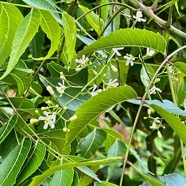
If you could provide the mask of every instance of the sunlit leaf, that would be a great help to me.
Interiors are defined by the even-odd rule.
[[[72,59],[73,59],[75,54],[75,50],[76,40],[77,30],[74,18],[69,15],[70,14],[64,13],[63,12],[62,18],[62,22],[64,31],[65,39],[65,51],[63,51],[67,54],[68,58],[68,60],[67,58],[69,64],[71,65],[69,66],[75,67],[72,63]]]
[[[105,21],[106,21],[109,13],[109,6],[107,5],[102,7],[101,8],[101,18]],[[108,3],[108,0],[101,0],[100,4],[103,5]]]
[[[49,11],[41,10],[40,11],[41,19],[42,19],[41,23],[41,27],[44,32],[45,33],[46,33],[48,38],[50,39],[51,43],[50,48],[47,55],[45,57],[35,58],[38,60],[45,60],[51,57],[57,49],[60,42],[60,39],[61,29],[59,25],[52,15]]]
[[[143,29],[135,29],[125,28],[127,29],[122,29],[112,33],[109,35],[101,38],[97,40],[90,45],[85,47],[83,50],[78,53],[78,56],[82,56],[83,54],[87,54],[94,51],[105,49],[117,48],[122,47],[138,47],[149,48],[158,52],[165,53],[166,45],[165,39],[158,33],[154,33],[154,32]]]
[[[0,128],[0,145],[6,137],[11,131],[15,125],[17,121],[17,115],[13,115],[9,120],[4,126]]]
[[[36,9],[32,9],[29,14],[25,17],[19,26],[15,34],[13,42],[12,50],[10,56],[10,57],[6,71],[0,79],[2,79],[10,73],[15,66],[26,49],[32,39],[35,35],[38,30],[39,26],[41,20],[39,11]]]
[[[0,165],[0,180],[1,186],[14,185],[16,178],[19,173],[24,162],[25,161],[31,146],[31,140],[28,138],[27,138],[19,145],[15,146],[15,147],[2,162]]]
[[[130,87],[126,85],[126,86],[119,87],[106,90],[93,97],[88,100],[82,105],[79,108],[76,112],[77,119],[72,121],[69,125],[70,132],[68,134],[67,132],[66,142],[67,147],[78,135],[86,126],[103,112],[107,110],[111,107],[127,100],[136,98],[137,96],[134,90]]]
[[[23,19],[23,17],[21,13],[18,8],[17,8],[13,5],[9,3],[9,4],[1,2],[0,3],[0,54],[1,58],[0,62],[0,66],[2,65],[11,52],[13,39],[16,31],[19,25]]]
[[[88,158],[91,158],[95,153],[101,145],[102,145],[106,138],[106,134],[103,130],[96,128],[92,131],[92,132],[88,134],[80,144],[79,147],[80,153],[79,151],[80,156]]]
[[[70,169],[66,169],[59,171],[57,171],[54,175],[49,185],[50,186],[71,186],[73,180],[74,172],[73,168],[68,168]]]

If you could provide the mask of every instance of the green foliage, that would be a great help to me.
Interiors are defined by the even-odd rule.
[[[26,185],[61,186],[107,186],[124,185],[161,186],[186,185],[186,161],[185,156],[186,132],[185,120],[186,114],[186,85],[185,24],[185,19],[186,6],[184,1],[150,1],[144,0],[114,1],[102,0],[94,2],[89,1],[25,0],[0,1],[0,123],[0,185],[4,186],[11,185],[22,186]]]

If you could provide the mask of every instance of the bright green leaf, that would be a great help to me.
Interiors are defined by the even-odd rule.
[[[185,77],[186,75],[186,64],[183,62],[178,62],[174,63],[175,66],[176,67],[183,73],[184,73]]]
[[[41,23],[41,27],[43,31],[47,34],[47,36],[51,41],[50,49],[45,57],[36,58],[36,60],[45,60],[51,57],[58,48],[59,42],[60,44],[60,39],[61,29],[59,25],[52,15],[49,11],[41,10],[40,9],[40,14],[42,19]]]
[[[22,182],[27,178],[33,173],[34,173],[41,164],[45,156],[46,151],[46,147],[45,146],[42,142],[38,141],[34,144],[33,150],[32,148],[31,150],[31,154],[29,155],[29,159],[24,165],[21,170],[21,174],[20,172],[17,182],[17,183],[21,183]]]
[[[96,128],[92,131],[92,132],[88,134],[80,144],[79,147],[80,153],[79,151],[80,156],[87,158],[91,158],[95,153],[101,145],[102,145],[106,138],[106,134],[103,130]]]
[[[18,8],[17,8],[13,5],[9,3],[9,4],[1,2],[0,3],[0,57],[1,55],[0,66],[1,66],[10,54],[12,49],[12,44],[15,33],[19,25],[23,19],[23,17],[21,13]]]
[[[10,73],[15,66],[26,49],[32,39],[35,35],[38,30],[41,19],[40,18],[40,14],[38,10],[36,9],[32,9],[29,14],[25,17],[19,26],[15,34],[13,42],[12,50],[10,56],[10,57],[6,71],[0,79],[2,79]]]
[[[107,5],[102,7],[101,8],[101,18],[105,21],[106,21],[109,13],[109,6]],[[107,1],[109,0],[101,0],[100,4],[103,5],[109,2]]]
[[[86,126],[103,112],[107,110],[111,107],[115,105],[123,102],[130,99],[135,99],[137,96],[134,90],[130,87],[126,85],[125,86],[109,89],[100,93],[97,95],[93,97],[88,100],[82,105],[79,108],[76,112],[77,119],[72,121],[69,125],[70,132],[68,134],[67,132],[66,142],[67,147],[79,134]]]
[[[186,145],[186,125],[181,122],[179,118],[172,114],[168,112],[159,106],[152,104],[151,107],[166,121],[173,129],[177,134],[183,141]]]
[[[71,186],[71,185],[73,181],[74,172],[73,168],[68,168],[70,169],[66,169],[59,171],[57,171],[54,175],[49,185],[50,186]]]
[[[14,185],[16,178],[20,171],[23,164],[26,159],[31,146],[31,140],[28,138],[26,138],[21,144],[16,146],[2,162],[0,165],[0,180],[1,186]]]
[[[102,27],[103,29],[104,22],[99,16],[92,11],[85,16],[87,20],[87,21],[90,25],[96,32],[99,36],[101,33]],[[90,10],[89,9],[81,5],[79,5],[80,9],[85,13],[86,13]]]
[[[78,53],[78,56],[81,56],[88,53],[99,50],[115,48],[124,47],[140,47],[149,48],[153,50],[155,50],[164,54],[165,54],[166,44],[166,42],[162,36],[158,33],[154,33],[154,32],[143,29],[135,29],[125,28],[127,29],[122,29],[112,33],[109,35],[101,38],[97,40],[92,44],[88,46],[86,46],[83,50]]]
[[[64,13],[63,12],[62,18],[62,22],[64,31],[65,41],[65,51],[63,51],[67,54],[68,58],[68,63],[70,63],[70,66],[74,67],[75,66],[71,63],[73,59],[75,54],[75,50],[76,40],[77,30],[74,18],[69,15],[70,14]]]
[[[17,115],[13,115],[9,120],[4,126],[0,128],[0,145],[6,137],[11,131],[14,127],[17,121]]]

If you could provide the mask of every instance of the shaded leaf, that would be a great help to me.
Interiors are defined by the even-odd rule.
[[[88,53],[99,50],[115,48],[124,47],[142,47],[149,48],[153,50],[155,50],[164,54],[165,52],[166,47],[166,43],[163,37],[158,33],[154,33],[154,32],[143,29],[135,29],[125,28],[127,29],[122,29],[112,33],[109,35],[101,38],[97,40],[90,45],[85,47],[83,50],[78,53],[78,56],[81,56]]]
[[[114,157],[121,156],[125,156],[126,150],[126,145],[122,142],[120,140],[116,140],[114,144],[109,148],[108,153],[108,157]],[[111,163],[108,168],[108,172],[107,179],[108,180],[114,175],[117,170],[122,164],[122,162],[120,161],[116,161],[118,162]]]
[[[93,97],[88,100],[82,105],[79,108],[76,112],[77,119],[72,121],[71,122],[68,127],[69,127],[70,131],[71,132],[67,133],[66,140],[66,146],[68,146],[79,134],[86,126],[103,112],[107,110],[111,107],[122,102],[127,100],[136,98],[137,96],[134,90],[130,87],[126,85],[126,86],[119,87],[106,90]]]
[[[13,115],[9,120],[4,126],[0,128],[0,145],[3,141],[8,135],[14,127],[17,121],[17,117],[18,119],[17,115]]]
[[[184,186],[186,183],[186,177],[184,177],[176,173],[171,173],[173,174],[168,174],[161,177],[160,178],[161,181],[165,183],[165,186],[174,186],[172,185],[180,186]]]
[[[101,31],[104,25],[104,21],[96,14],[92,11],[85,16],[87,20],[87,21],[90,25],[96,32],[99,36],[101,33]],[[86,13],[90,10],[89,9],[81,5],[79,5],[80,9],[85,13]]]
[[[122,160],[124,158],[122,157],[115,157],[113,158],[109,158],[98,160],[89,161],[77,162],[68,163],[61,165],[52,167],[47,170],[42,174],[34,177],[32,182],[28,185],[30,186],[34,186],[39,184],[45,179],[55,173],[56,171],[70,168],[74,167],[78,167],[78,169],[87,175],[93,178],[98,181],[99,181],[96,174],[89,169],[88,167],[84,168],[85,166],[89,166],[93,165],[94,166],[99,165],[103,165],[108,164],[114,162],[118,160]]]
[[[152,104],[151,107],[166,121],[173,129],[177,134],[183,141],[186,145],[186,125],[181,122],[179,118],[172,114],[168,112],[159,106]]]
[[[58,13],[56,13],[57,9],[55,8],[57,8],[55,4],[52,0],[23,0],[24,2],[32,7],[40,8],[41,9],[52,10],[52,14],[59,23],[62,24],[61,19]]]
[[[21,174],[20,172],[17,182],[17,184],[22,182],[27,178],[33,173],[34,173],[41,164],[45,156],[46,151],[46,147],[45,146],[42,142],[38,141],[34,144],[34,145],[33,149],[31,149],[32,151],[27,162],[24,165],[21,170]]]
[[[32,9],[29,14],[25,17],[19,26],[15,34],[15,36],[13,42],[12,50],[10,56],[10,57],[6,71],[0,79],[2,79],[10,73],[17,63],[19,59],[22,55],[26,49],[32,39],[35,35],[38,30],[41,19],[40,18],[40,14],[38,10],[36,9]]]
[[[91,158],[95,153],[101,145],[102,145],[106,138],[106,134],[103,130],[96,128],[93,131],[87,135],[80,144],[79,146],[80,152],[79,151],[80,156],[87,158]]]
[[[19,25],[23,19],[23,17],[21,13],[18,8],[11,4],[0,2],[0,41],[0,57],[1,55],[0,66],[1,66],[10,54],[12,49],[12,44],[15,33]]]
[[[28,138],[26,138],[21,144],[16,146],[8,155],[3,161],[0,165],[0,180],[1,186],[14,185],[16,178],[19,173],[24,162],[27,156],[31,146],[31,140]]]

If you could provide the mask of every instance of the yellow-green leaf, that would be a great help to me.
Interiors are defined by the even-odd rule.
[[[23,19],[23,17],[21,13],[18,8],[11,4],[3,3],[1,1],[0,6],[0,57],[1,55],[0,66],[1,66],[8,57],[9,56],[11,52],[13,39],[16,31],[19,25]]]
[[[44,57],[36,58],[36,60],[45,60],[51,57],[57,49],[60,41],[61,28],[60,27],[56,20],[49,11],[45,10],[39,10],[41,15],[42,20],[41,23],[41,27],[43,31],[47,34],[47,36],[51,41],[50,50],[49,48],[48,54]]]
[[[32,9],[29,14],[25,17],[19,26],[15,34],[13,41],[12,51],[11,52],[10,57],[6,71],[0,79],[2,79],[5,77],[10,73],[17,63],[22,55],[25,51],[30,42],[35,35],[38,30],[39,25],[41,20],[39,11],[36,9]]]

